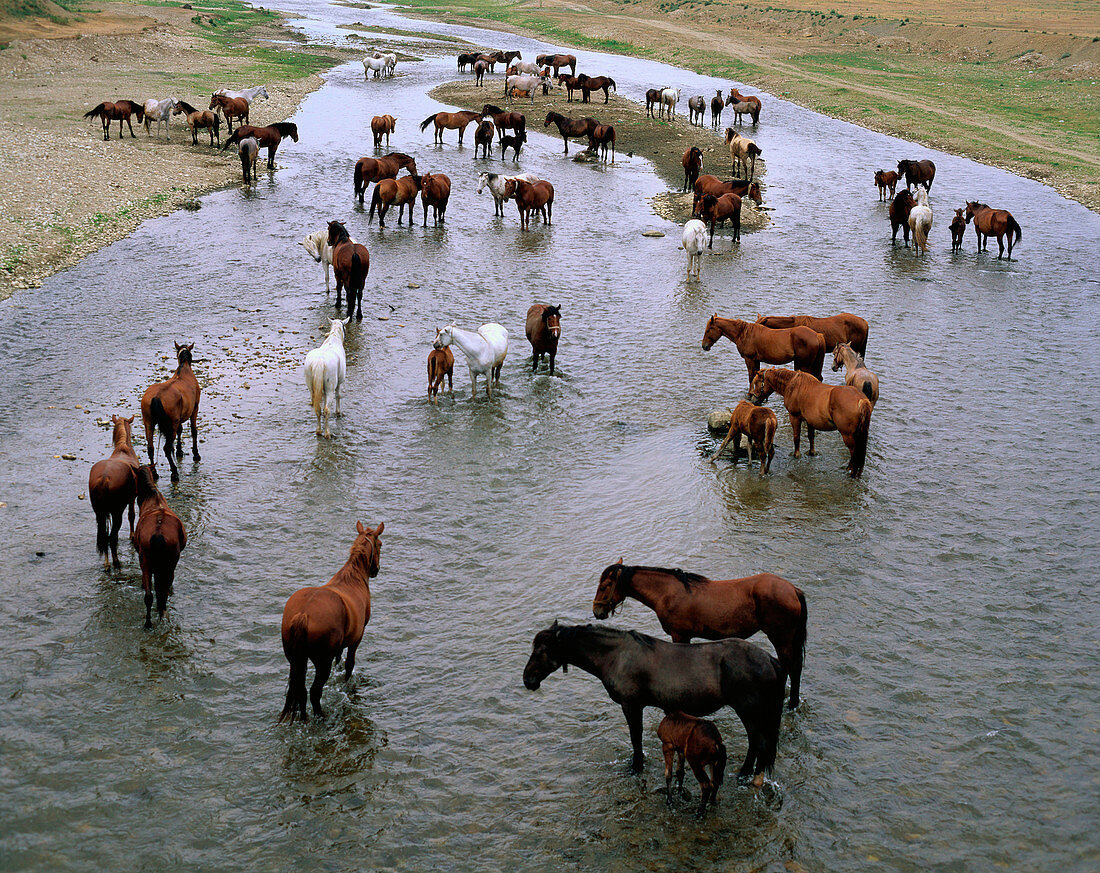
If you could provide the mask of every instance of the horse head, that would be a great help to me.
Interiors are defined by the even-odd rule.
[[[758,205],[762,205],[763,201],[761,190],[759,184],[754,181],[749,186],[747,193],[747,197],[752,200]]]
[[[766,374],[773,371],[769,369],[765,369],[757,373],[754,377],[749,390],[747,394],[747,398],[756,405],[761,405],[770,396],[774,389],[770,384]]]
[[[561,330],[560,321],[560,305],[548,306],[543,310],[543,321],[553,337],[556,339],[560,337]]]
[[[567,669],[558,652],[561,635],[567,628],[555,622],[551,627],[536,634],[533,643],[532,653],[524,669],[523,679],[525,687],[529,690],[536,690],[541,686],[541,681],[560,667]]]
[[[194,346],[194,342],[184,345],[174,342],[178,363],[181,365],[185,363],[190,364],[192,363],[192,355],[191,353]]]
[[[445,327],[436,329],[436,337],[433,343],[433,348],[440,349],[450,345],[453,341],[453,329],[455,326],[455,322],[453,322]]]
[[[966,201],[965,221],[968,225],[983,205],[977,201]]]
[[[846,355],[845,351],[849,352],[853,351],[848,343],[837,343],[834,349],[832,367],[832,371],[836,372],[843,366]]]
[[[617,562],[610,565],[601,574],[596,593],[593,600],[592,609],[594,617],[601,620],[605,619],[614,614],[615,609],[624,601],[626,595],[622,590],[621,582],[624,568],[622,558]]]
[[[376,529],[365,528],[361,521],[357,521],[356,527],[358,535],[351,548],[351,556],[365,557],[368,575],[371,579],[377,575],[380,565],[381,546],[379,538],[384,529],[384,522],[380,522]],[[334,324],[339,322],[334,319]]]
[[[148,465],[141,465],[137,471],[137,498],[139,503],[143,502],[150,497],[156,495],[159,490],[156,484],[155,477],[156,475],[152,466]]]
[[[335,246],[339,243],[350,238],[343,222],[333,220],[328,223],[328,235],[327,239],[330,246]]]
[[[718,314],[715,312],[707,323],[701,345],[704,351],[708,351],[722,334],[721,330],[717,323]],[[713,195],[708,195],[713,200]]]

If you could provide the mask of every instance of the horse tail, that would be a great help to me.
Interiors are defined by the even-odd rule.
[[[365,186],[363,183],[363,171],[359,162],[357,162],[354,168],[353,181],[354,197],[360,197],[365,191]]]
[[[714,776],[713,780],[714,784],[714,791],[721,787],[724,780],[724,775],[727,759],[727,751],[724,743],[719,741],[717,745],[717,753],[713,764]]]
[[[352,257],[352,262],[350,276],[350,281],[354,282],[358,280],[365,283],[366,272],[362,267],[362,260],[353,246]]]
[[[862,391],[869,401],[873,403],[874,399],[873,394],[873,385],[871,379],[864,379],[861,386]]]
[[[796,589],[798,599],[800,604],[801,618],[795,633],[793,659],[790,671],[791,683],[790,704],[792,708],[798,705],[800,679],[804,663],[807,634],[808,611],[804,592],[800,589]]]
[[[1008,229],[1010,233],[1015,232],[1016,236],[1016,244],[1022,239],[1022,228],[1010,213],[1008,221]]]
[[[770,456],[774,451],[774,440],[777,424],[777,419],[773,418],[769,418],[765,423],[764,434],[764,439],[763,443],[765,452]]]
[[[288,720],[292,723],[299,714],[304,721],[306,717],[306,684],[308,629],[308,616],[301,612],[294,616],[283,638],[283,648],[290,665],[290,671],[285,704],[277,723]]]
[[[436,117],[438,113],[434,113],[424,120],[419,126],[422,132],[426,129],[428,125],[435,121]]]
[[[324,392],[324,363],[318,360],[313,360],[307,363],[306,372],[306,380],[310,393],[310,402],[315,414],[320,415]]]
[[[860,478],[865,462],[872,406],[869,399],[861,398],[859,402],[858,418],[854,434],[854,444],[851,456],[851,475],[855,478]]]
[[[617,87],[615,81],[609,77],[608,77],[613,91],[614,90],[617,94]]]
[[[96,545],[98,554],[106,555],[108,551],[109,540],[108,521],[108,514],[106,510],[101,511],[97,508],[96,513],[97,532]]]
[[[164,437],[169,440],[173,439],[175,435],[175,430],[173,422],[164,407],[160,397],[155,395],[150,404],[150,414],[153,424],[153,431],[154,443],[156,430],[159,428]]]
[[[919,246],[922,251],[926,251],[928,247],[927,238],[927,230],[922,222],[916,222],[912,228],[914,237],[915,244]]]
[[[84,114],[83,118],[87,119],[105,115],[105,110],[106,102],[103,102]]]
[[[371,203],[368,218],[368,224],[372,223],[375,212],[377,206],[381,218],[381,202],[380,189],[377,184],[372,195]],[[353,263],[356,256],[353,255]]]

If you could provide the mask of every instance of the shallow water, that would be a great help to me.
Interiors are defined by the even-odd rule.
[[[1032,182],[768,100],[756,137],[768,159],[767,196],[776,224],[733,247],[720,231],[700,282],[686,282],[678,228],[650,214],[648,198],[663,188],[643,160],[592,168],[561,159],[559,139],[533,134],[520,166],[555,183],[554,225],[520,233],[514,208],[496,220],[488,193],[478,198],[472,144],[435,146],[413,124],[441,107],[423,94],[454,73],[450,55],[402,65],[391,82],[364,81],[360,65],[339,66],[295,116],[303,139],[280,150],[278,174],[204,198],[202,210],[147,222],[135,234],[0,308],[0,625],[10,648],[0,667],[0,804],[4,869],[445,869],[782,870],[789,861],[816,870],[1093,869],[1097,860],[1097,481],[1097,216]],[[576,670],[527,693],[520,680],[533,633],[556,618],[585,622],[600,569],[618,557],[727,577],[774,570],[806,589],[811,623],[802,709],[785,718],[774,784],[759,797],[728,782],[706,822],[663,806],[656,710],[646,713],[647,773],[632,779],[625,723],[596,680]],[[818,457],[792,460],[784,410],[771,476],[707,460],[706,412],[743,394],[746,370],[726,341],[703,353],[699,344],[707,316],[846,310],[871,322],[868,361],[883,380],[863,481],[843,476],[846,455],[836,434],[820,435]],[[117,575],[99,570],[85,490],[89,463],[106,454],[109,434],[94,419],[136,410],[142,388],[166,370],[173,340],[196,342],[203,461],[163,488],[191,532],[166,621],[146,634],[135,558]],[[325,723],[276,727],[288,671],[278,643],[281,606],[298,586],[324,583],[345,559],[356,521],[387,522],[371,617],[352,684],[329,683]],[[348,388],[332,442],[316,439],[299,367],[333,314],[320,272],[296,241],[336,217],[372,252],[364,322],[348,328]],[[385,111],[400,118],[393,146],[454,180],[446,227],[370,227],[351,199],[351,162],[370,151],[369,118]],[[424,363],[433,327],[453,318],[468,326],[499,320],[514,336],[499,396],[474,401],[460,360],[453,399],[426,403]],[[924,259],[891,244],[870,176],[905,155],[936,160],[934,249]],[[1025,229],[1016,261],[949,251],[949,209],[972,196],[1011,209]],[[444,32],[531,52],[534,41],[303,1],[286,4],[314,40],[345,38],[332,24],[350,20]],[[562,304],[564,330],[556,378],[524,366],[523,314],[534,300]],[[610,72],[625,95],[668,80],[705,94],[715,80],[632,59],[580,52],[582,69]],[[612,623],[660,635],[654,615],[629,601]],[[736,764],[745,751],[742,727],[730,711],[716,717]]]

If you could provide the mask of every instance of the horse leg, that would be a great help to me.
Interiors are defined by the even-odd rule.
[[[794,448],[793,457],[797,458],[801,458],[800,445],[802,418],[794,413],[790,413],[790,422],[792,427]]]
[[[174,578],[174,565],[169,565],[159,572],[154,574],[156,601],[158,616],[163,619],[166,609],[168,597],[172,591]]]
[[[111,511],[111,517],[112,524],[109,536],[109,540],[114,566],[119,569],[121,565],[118,555],[118,538],[122,520],[122,515],[124,510],[124,506],[119,506]]]
[[[152,580],[152,576],[147,563],[148,559],[141,555],[142,586],[144,593],[144,600],[146,608],[146,614],[145,629],[152,629],[151,614],[153,601]]]
[[[165,443],[164,447],[165,455],[171,470],[171,481],[178,482],[179,478],[178,470],[174,459],[172,450],[173,434],[165,434]]]
[[[355,661],[355,657],[357,645],[353,646],[348,646],[347,650],[347,654],[345,662],[345,681],[350,681]]]
[[[470,372],[472,383],[472,398],[476,400],[477,392],[476,386],[477,380],[477,374],[471,367]]]
[[[998,234],[997,237],[997,241],[999,250],[998,255],[998,259],[1002,259],[1004,252],[1004,246],[1003,239],[1002,235]],[[1010,233],[1010,239],[1011,237],[1011,231]]]
[[[640,774],[644,765],[644,754],[642,748],[642,723],[643,707],[634,704],[622,703],[622,709],[628,725],[633,751],[631,767],[631,773]]]
[[[700,762],[692,760],[690,764],[693,773],[700,784],[701,792],[701,798],[700,805],[696,813],[697,817],[702,818],[704,815],[712,794],[713,784],[704,766]]]
[[[666,794],[666,805],[673,806],[672,785],[673,779],[674,759],[677,754],[673,746],[669,744],[663,744],[663,754],[665,766]]]
[[[816,456],[816,451],[814,446],[815,434],[815,430],[807,421],[807,429],[809,445],[809,449],[808,454],[811,456]]]
[[[323,657],[320,661],[314,660],[315,672],[315,678],[310,689],[310,699],[312,706],[314,715],[319,718],[324,718],[324,714],[321,706],[321,697],[324,686],[328,679],[331,672],[331,660]]]
[[[549,372],[552,377],[554,374],[554,368],[555,364],[556,350],[554,350],[549,353]]]
[[[197,407],[190,418],[192,443],[192,450],[193,460],[197,462],[201,460],[197,445]]]
[[[176,458],[182,458],[184,454],[182,443],[183,421],[181,421],[175,431],[176,437]]]

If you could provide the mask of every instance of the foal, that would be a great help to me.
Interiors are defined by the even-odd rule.
[[[453,376],[454,354],[448,345],[438,348],[433,347],[429,352],[427,361],[428,397],[433,403],[437,403],[439,389],[445,377],[448,381],[448,392],[453,395]],[[437,327],[436,334],[437,341],[440,332]]]
[[[713,722],[677,712],[666,715],[659,724],[657,733],[662,742],[665,765],[666,791],[666,803],[672,806],[673,760],[677,759],[677,778],[679,791],[683,793],[684,768],[685,758],[701,786],[701,801],[696,815],[702,817],[705,813],[708,803],[715,803],[717,791],[723,782],[727,753],[720,733]]]
[[[166,610],[167,599],[172,590],[175,570],[182,550],[186,547],[187,535],[183,523],[170,508],[155,483],[155,475],[152,466],[141,466],[136,474],[139,517],[132,539],[139,557],[146,610],[145,629],[152,628],[151,612],[155,591],[158,614],[162,619]]]
[[[964,210],[960,208],[955,210],[955,214],[949,226],[952,242],[952,252],[956,252],[961,250],[966,226],[966,220],[964,216]]]
[[[770,464],[774,455],[774,437],[778,424],[776,414],[769,408],[755,405],[747,401],[740,401],[733,411],[727,436],[716,452],[710,457],[713,462],[724,451],[731,440],[735,442],[733,462],[736,464],[742,433],[746,438],[747,460],[751,466],[754,448],[760,461],[760,474],[763,475],[770,471]]]

